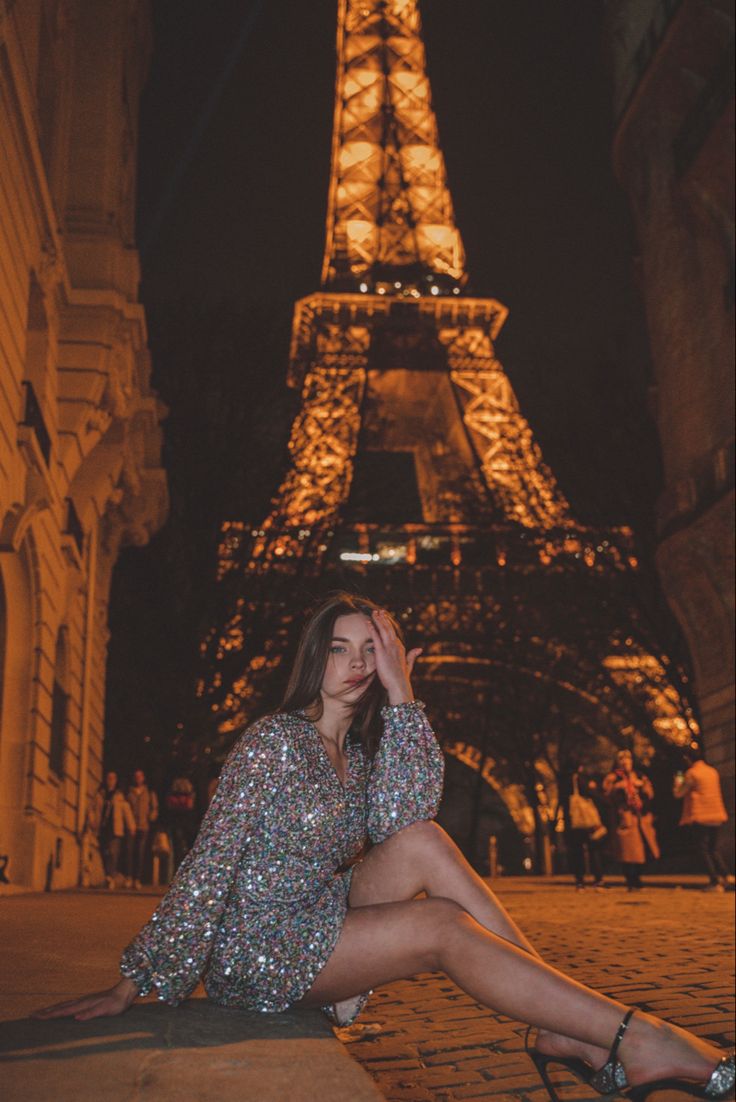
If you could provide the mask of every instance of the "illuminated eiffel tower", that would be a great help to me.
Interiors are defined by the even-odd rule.
[[[219,557],[222,616],[202,647],[207,671],[199,690],[224,737],[278,701],[306,603],[332,588],[350,588],[384,603],[400,617],[410,641],[425,646],[414,678],[450,755],[464,761],[501,794],[517,826],[529,830],[529,792],[535,788],[523,768],[544,779],[546,762],[580,739],[643,744],[650,740],[689,741],[698,731],[682,689],[631,594],[636,567],[629,530],[595,531],[578,524],[541,455],[493,347],[508,312],[497,300],[468,295],[463,246],[455,221],[430,93],[417,0],[339,0],[333,144],[322,289],[295,304],[288,383],[301,389],[301,405],[289,441],[290,465],[264,522],[255,527],[237,519],[223,526]]]

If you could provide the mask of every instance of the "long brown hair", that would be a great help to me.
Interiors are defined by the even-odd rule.
[[[322,713],[321,689],[337,618],[358,613],[369,617],[381,608],[369,599],[345,592],[336,592],[328,597],[310,616],[302,633],[281,709],[285,711],[309,711],[310,717],[319,719]],[[382,731],[380,711],[388,700],[386,691],[376,675],[356,703],[349,736],[360,741],[368,757],[372,758],[376,752]],[[400,627],[391,616],[392,624],[401,638]]]

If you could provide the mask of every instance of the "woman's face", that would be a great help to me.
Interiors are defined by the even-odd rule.
[[[632,771],[633,767],[633,759],[631,753],[628,751],[621,751],[616,755],[617,767],[628,773]]]
[[[336,619],[321,688],[323,701],[330,700],[350,705],[356,704],[375,675],[376,666],[372,624],[369,618],[361,613],[340,616]]]

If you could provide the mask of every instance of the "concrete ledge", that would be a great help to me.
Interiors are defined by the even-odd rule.
[[[80,1022],[69,1019],[37,1020],[26,1017],[32,1009],[109,987],[116,979],[119,951],[147,918],[157,902],[157,897],[118,893],[62,893],[15,895],[0,901],[0,1079],[3,1102],[80,1102],[244,1102],[381,1102],[383,1097],[368,1074],[348,1054],[319,1010],[297,1011],[274,1015],[223,1008],[198,995],[173,1009],[152,999],[139,1001],[123,1016]]]
[[[2,1023],[0,1027],[3,1097],[10,1102],[74,1102],[104,1098],[106,1102],[162,1102],[175,1099],[190,1102],[246,1102],[317,1102],[376,1102],[383,1098],[366,1072],[345,1051],[318,1010],[267,1016],[224,1008],[198,997],[176,1008],[151,1003],[138,1005],[122,1017],[81,1022],[64,1019],[43,1022],[24,1018]]]

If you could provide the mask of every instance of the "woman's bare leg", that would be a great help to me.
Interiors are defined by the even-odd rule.
[[[362,906],[349,910],[336,948],[303,1000],[301,1005],[320,1005],[343,1000],[361,991],[424,971],[442,970],[470,996],[508,1016],[605,1050],[610,1045],[625,1010],[624,1006],[572,980],[529,953],[483,927],[461,907],[449,899],[433,898]],[[619,1049],[631,1084],[667,1076],[677,1076],[705,1082],[722,1054],[711,1045],[671,1025],[641,1013],[635,1016]]]
[[[482,926],[535,956],[540,956],[485,882],[474,871],[456,845],[443,829],[432,821],[421,821],[403,829],[372,849],[356,868],[352,880],[349,902],[351,907],[410,900],[423,891],[429,896],[451,899],[471,915]],[[605,1063],[608,1053],[608,1045],[603,1049],[545,1030],[540,1030],[536,1043],[544,1053],[579,1056],[597,1069]]]
[[[352,880],[349,903],[355,906],[412,899],[421,892],[454,900],[483,926],[537,956],[534,948],[484,881],[475,872],[447,833],[433,821],[421,821],[403,829],[373,848],[356,868]]]

